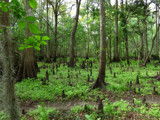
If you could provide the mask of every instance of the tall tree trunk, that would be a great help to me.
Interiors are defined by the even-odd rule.
[[[114,54],[113,61],[116,62],[120,61],[118,49],[118,40],[119,42],[118,38],[119,40],[118,35],[118,14],[117,12],[115,19],[115,37],[114,50]],[[116,10],[118,10],[118,0],[116,0]]]
[[[140,49],[140,59],[142,60],[144,56],[144,44],[143,37],[143,33],[140,33],[140,38],[141,42]]]
[[[158,33],[156,37],[156,59],[159,60],[159,30]],[[157,5],[156,8],[156,27],[157,29],[157,25],[159,24],[159,10]]]
[[[144,15],[146,15],[143,21],[144,29],[144,38],[145,44],[145,48],[144,61],[146,59],[149,51],[148,48],[148,41],[147,30],[148,32],[147,25],[147,20],[146,22],[147,18],[147,11],[148,5],[147,4],[147,0],[146,1],[146,3],[144,7]],[[147,61],[148,62],[151,60],[148,58]]]
[[[21,65],[19,69],[17,77],[17,81],[19,82],[23,79],[28,78],[37,78],[37,72],[39,71],[36,59],[35,58],[34,52],[33,48],[26,48],[23,52],[22,58]],[[28,16],[32,16],[32,10],[30,6],[29,5],[29,0],[25,0],[26,14]],[[27,38],[31,36],[31,32],[30,32],[28,27],[28,23],[27,22],[26,29],[26,38],[29,39]]]
[[[72,30],[70,44],[70,58],[69,65],[70,67],[74,67],[74,44],[75,36],[77,28],[79,17],[79,12],[81,1],[82,0],[76,0],[76,7],[77,5],[76,12],[76,16],[73,29]]]
[[[128,36],[127,25],[127,21],[126,10],[124,10],[123,0],[121,0],[121,5],[122,13],[121,18],[122,16],[122,23],[124,38],[125,42],[126,54],[127,63],[129,66],[129,58],[128,45]],[[126,8],[128,3],[127,2],[127,0],[126,1],[125,5],[126,3]]]
[[[89,22],[88,24],[89,20],[88,22],[89,17],[88,19],[89,10],[88,5],[89,7],[88,0],[87,1],[87,27],[88,39],[86,40],[88,40],[87,44],[87,48],[86,59],[90,58],[89,57],[89,38],[90,40],[89,35]]]
[[[6,120],[16,120],[20,119],[20,116],[18,106],[16,99],[14,84],[15,81],[14,76],[14,62],[13,49],[13,45],[11,35],[11,31],[9,27],[10,27],[9,14],[9,12],[3,13],[5,12],[0,11],[1,12],[0,17],[0,24],[1,28],[3,31],[0,37],[0,63],[2,63],[3,72],[1,77],[0,78],[2,82],[1,86],[0,84],[0,89],[2,86],[2,91],[0,91],[1,92],[0,95],[2,95],[2,99],[4,111],[6,115]],[[4,0],[6,4],[7,3],[9,2],[8,0]]]
[[[146,64],[152,51],[154,44],[154,42],[158,33],[160,25],[159,23],[157,29],[156,27],[156,32],[154,38],[152,40],[152,45],[150,51],[147,55],[143,64],[143,66],[146,66]]]
[[[138,27],[138,31],[140,32],[140,42],[141,40],[140,45],[140,49],[139,53],[140,51],[140,56],[139,56],[141,60],[144,58],[144,42],[143,37],[144,39],[143,34],[144,34],[140,29],[140,27]],[[140,26],[139,19],[139,17],[137,21],[138,26]]]
[[[46,59],[47,61],[45,62],[51,62],[50,59],[50,41],[48,39],[47,44],[47,52]],[[49,10],[49,1],[47,0],[47,36],[49,36],[49,14],[48,16]]]
[[[55,8],[55,13],[54,11],[55,17],[55,35],[54,48],[54,62],[56,62],[57,52],[57,33],[58,19],[58,12]],[[55,3],[57,4],[57,2]],[[57,7],[57,5],[55,6]]]
[[[39,7],[39,20],[40,28],[40,32],[42,29],[42,2],[43,1],[39,0],[40,7],[39,5],[40,9]],[[40,61],[44,59],[44,45],[40,45]]]
[[[111,57],[112,59],[111,50],[111,46],[112,48],[111,43],[111,38],[112,40],[111,35],[111,17],[109,17],[109,58],[110,64],[112,62]],[[111,1],[109,0],[109,5],[111,9]]]
[[[98,77],[95,83],[92,87],[94,89],[99,87],[103,89],[105,89],[104,79],[105,79],[106,62],[106,27],[105,14],[106,16],[105,11],[105,0],[100,0],[100,62],[99,60],[100,64]]]

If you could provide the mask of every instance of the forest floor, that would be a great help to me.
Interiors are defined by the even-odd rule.
[[[119,63],[106,64],[106,76],[105,81],[109,83],[105,91],[101,91],[100,89],[90,90],[91,87],[97,78],[99,65],[97,61],[93,58],[86,60],[78,57],[75,68],[69,68],[66,63],[63,59],[59,59],[57,63],[47,63],[41,62],[38,64],[40,69],[37,79],[28,79],[21,81],[23,82],[16,83],[16,91],[21,109],[23,115],[22,120],[83,120],[156,120],[160,119],[160,82],[154,78],[150,77],[159,74],[160,69],[160,65],[156,63],[159,61],[152,61],[148,63],[146,67],[138,67],[138,61],[132,60],[130,66],[127,65],[125,60]],[[103,112],[98,111],[98,106],[100,103],[100,99],[102,99],[103,105]],[[47,77],[45,72],[48,72],[49,76],[49,80],[43,80]],[[0,119],[3,114],[3,112],[0,112]]]

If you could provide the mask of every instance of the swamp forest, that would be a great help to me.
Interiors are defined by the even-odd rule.
[[[160,120],[160,48],[160,0],[0,0],[0,120]]]

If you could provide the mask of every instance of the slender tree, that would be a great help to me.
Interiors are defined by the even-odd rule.
[[[106,23],[105,14],[106,16],[105,11],[105,0],[100,0],[100,61],[99,59],[100,64],[98,77],[95,83],[92,87],[94,89],[99,87],[103,89],[105,89],[105,81],[104,83],[105,78],[106,62]]]
[[[76,15],[73,29],[72,30],[70,44],[70,58],[69,65],[70,67],[74,67],[74,54],[75,56],[74,51],[74,46],[75,36],[78,24],[79,17],[79,13],[80,9],[79,11],[80,8],[81,0],[76,0]]]
[[[156,37],[156,59],[159,60],[159,30]],[[157,27],[159,23],[159,10],[157,4],[156,5],[156,29]],[[156,30],[156,31],[157,31],[158,30]]]
[[[0,37],[0,63],[2,63],[3,73],[2,72],[2,77],[0,77],[1,80],[2,78],[2,83],[4,83],[0,85],[0,87],[3,87],[2,93],[0,95],[2,95],[3,100],[3,105],[4,111],[6,115],[6,120],[19,120],[20,118],[20,116],[16,99],[14,84],[15,83],[14,72],[14,61],[13,48],[12,37],[11,33],[10,26],[9,12],[4,12],[0,11],[1,12],[0,17],[0,27],[2,30],[3,31]],[[8,0],[4,0],[6,4],[10,1]]]
[[[63,1],[65,0],[52,0],[54,1],[49,1],[52,6],[53,12],[54,12],[54,16],[55,20],[54,18],[55,22],[54,20],[55,24],[54,37],[54,53],[53,51],[54,55],[53,53],[54,57],[53,55],[53,61],[56,62],[57,56],[57,42],[58,28],[58,20],[59,12],[61,11],[59,11]]]
[[[127,7],[128,1],[126,0],[126,4],[125,2],[126,7],[124,9],[124,5],[123,0],[121,0],[121,8],[122,12],[121,15],[122,19],[122,23],[124,38],[125,42],[126,54],[127,63],[129,66],[129,57],[128,44],[128,33],[127,26],[127,22],[128,16],[127,18],[128,14],[127,16],[127,9],[126,11]]]
[[[40,32],[42,29],[42,25],[43,19],[42,21],[43,15],[43,10],[42,6],[43,8],[42,4],[42,0],[39,0],[39,20],[40,28]],[[40,55],[40,60],[44,59],[45,58],[44,51],[44,45],[41,45],[40,48],[40,53],[41,57]]]
[[[51,62],[50,57],[50,41],[48,39],[47,44],[47,50],[46,59],[47,61],[45,62]],[[47,0],[47,36],[49,36],[49,1]]]
[[[111,64],[112,60],[112,56],[111,51],[112,46],[111,41],[112,37],[111,39],[112,36],[111,35],[112,30],[111,32],[111,17],[109,17],[109,59]],[[111,9],[111,1],[109,0],[109,6]]]

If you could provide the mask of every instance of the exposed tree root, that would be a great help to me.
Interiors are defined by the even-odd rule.
[[[99,80],[99,76],[96,81],[92,86],[91,89],[102,88],[102,90],[106,90],[106,87],[105,86],[109,85],[109,83],[105,83],[103,80],[103,82]]]

